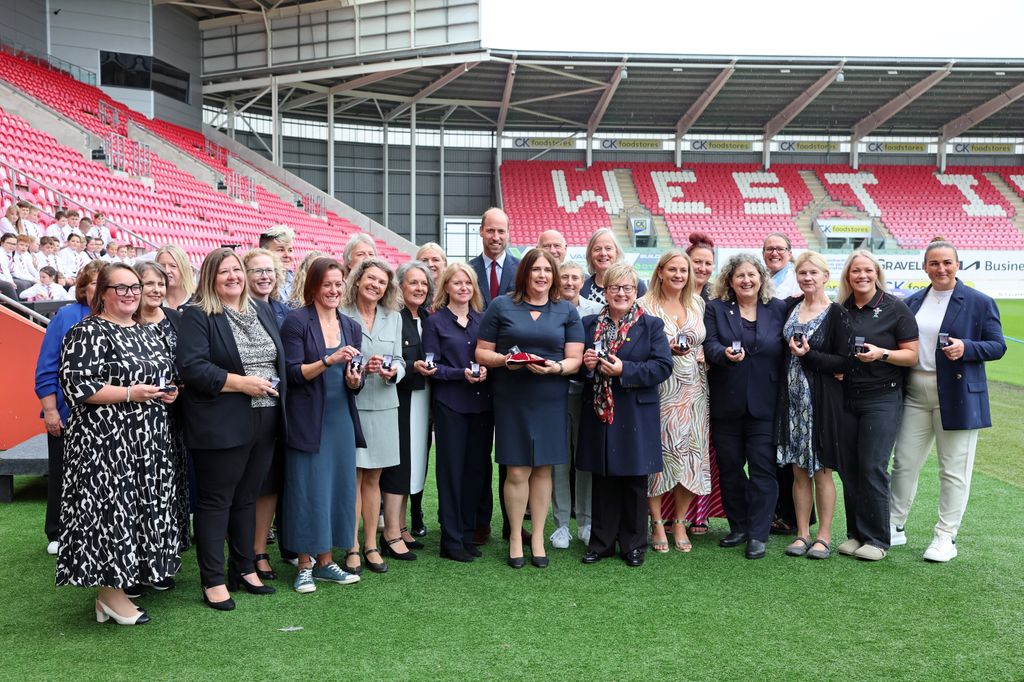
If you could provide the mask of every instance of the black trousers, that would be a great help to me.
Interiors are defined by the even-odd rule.
[[[712,426],[712,440],[716,450],[722,502],[732,532],[746,532],[753,539],[767,541],[779,491],[773,443],[773,421],[757,419],[748,414],[738,420],[715,419]],[[744,472],[744,464],[749,474]]]
[[[621,556],[637,549],[645,549],[647,545],[646,525],[648,516],[647,495],[648,476],[605,476],[594,473],[592,477],[592,528],[588,549],[604,557],[613,556],[617,539]]]
[[[47,495],[47,502],[44,526],[44,531],[48,541],[58,541],[60,534],[59,520],[60,516],[60,503],[64,464],[64,445],[63,436],[56,437],[48,433],[47,438],[48,462]]]
[[[888,464],[900,426],[903,410],[903,392],[897,389],[881,395],[859,396],[848,390],[845,400],[844,431],[849,442],[840,450],[839,471],[842,482],[848,537],[887,550],[890,546],[890,479]]]
[[[224,537],[228,536],[229,561],[232,569],[245,575],[254,571],[255,502],[270,465],[276,445],[279,415],[279,407],[267,407],[254,409],[254,432],[251,441],[234,448],[210,450],[193,449],[192,454],[197,477],[198,497],[194,519],[195,542],[202,586],[209,587],[224,584]]]
[[[491,412],[472,414],[458,413],[438,402],[434,407],[434,430],[436,445],[435,473],[438,493],[438,516],[441,529],[441,546],[450,551],[460,551],[471,544],[477,523],[477,515],[482,487],[491,481],[486,475],[491,459],[493,431],[493,416]]]

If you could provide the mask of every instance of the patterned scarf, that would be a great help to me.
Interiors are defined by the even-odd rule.
[[[598,316],[594,334],[594,341],[601,341],[604,349],[609,355],[616,354],[626,339],[630,329],[646,312],[635,302],[630,310],[622,316],[617,325],[611,318],[608,311],[608,305],[604,306]],[[612,377],[603,374],[595,369],[593,406],[596,414],[600,420],[608,424],[612,424],[614,420],[614,402],[612,390]]]

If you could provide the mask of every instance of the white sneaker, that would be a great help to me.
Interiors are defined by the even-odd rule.
[[[894,524],[890,524],[890,547],[907,545],[907,539],[905,531],[903,527],[899,527]]]
[[[49,555],[57,555],[59,552],[59,545],[58,541],[50,541],[47,546],[46,550]]]
[[[591,534],[591,527],[590,523],[578,528],[578,536],[581,541],[584,545],[589,545],[589,542]]]
[[[550,540],[554,548],[560,549],[564,549],[568,548],[572,538],[572,534],[567,526],[560,526],[550,535]]]
[[[956,557],[958,553],[953,537],[945,533],[936,532],[933,540],[923,555],[924,560],[932,562],[947,562]]]

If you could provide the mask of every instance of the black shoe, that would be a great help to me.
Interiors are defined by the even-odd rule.
[[[424,549],[424,544],[414,539],[410,541],[405,541],[408,548],[412,550],[419,549]],[[403,539],[405,534],[409,533],[412,536],[407,527],[403,527],[400,529]],[[425,536],[425,530],[424,533]]]
[[[388,572],[388,565],[382,561],[378,563],[371,562],[369,559],[369,554],[375,553],[383,558],[378,548],[371,548],[363,551],[363,556],[370,571],[376,573],[382,574]]]
[[[270,595],[276,593],[276,589],[272,587],[264,585],[254,585],[244,579],[243,575],[235,572],[229,569],[227,585],[230,592],[238,591],[242,587],[247,593],[258,595]]]
[[[151,588],[158,591],[167,591],[175,588],[176,583],[173,577],[168,577],[163,580],[151,583],[143,583],[143,586]]]
[[[743,532],[733,531],[728,534],[719,541],[719,546],[725,548],[735,547],[747,541],[747,534]]]
[[[525,556],[515,557],[516,558],[510,557],[508,558],[507,562],[509,566],[515,569],[522,569],[525,565]]]
[[[137,599],[141,597],[145,594],[145,587],[139,583],[134,585],[126,586],[123,590],[124,594],[130,599]]]
[[[628,567],[639,567],[644,563],[645,555],[643,550],[639,549],[634,549],[624,555],[623,559]]]
[[[531,556],[531,562],[534,567],[543,569],[549,566],[549,560],[547,556]]]
[[[427,535],[428,531],[426,527],[421,520],[418,523],[414,521],[412,525],[411,535],[415,537],[423,537]]]
[[[584,564],[595,564],[600,561],[603,557],[596,552],[587,550],[581,558],[581,562]]]
[[[781,535],[796,535],[796,526],[789,523],[781,517],[776,517],[773,521],[770,528],[770,534]]]
[[[475,545],[482,545],[487,542],[491,534],[491,530],[489,526],[477,527],[474,532],[473,543]],[[503,535],[504,539],[508,539],[508,535]]]
[[[472,562],[476,559],[471,553],[463,549],[449,550],[442,547],[440,551],[440,557],[450,559],[459,562],[468,563]]]
[[[276,580],[278,576],[272,567],[269,571],[260,570],[257,565],[256,572],[261,580]],[[270,566],[270,559],[268,554],[264,553],[260,554],[257,554],[254,559],[254,563],[258,563],[260,561],[266,561]]]
[[[216,602],[210,601],[207,596],[205,588],[202,588],[202,594],[203,602],[209,607],[215,610],[224,611],[231,611],[235,609],[235,603],[231,597],[225,600]]]
[[[482,556],[481,550],[477,548],[473,543],[468,545],[464,545],[464,550],[468,553],[474,557],[478,557]]]
[[[386,539],[382,534],[380,538],[382,542],[382,554],[400,561],[412,561],[417,559],[417,555],[409,550],[403,553],[397,552],[392,546],[402,541],[402,536],[392,539]]]
[[[348,557],[353,556],[360,557],[360,552],[352,550],[346,553],[342,568],[347,572],[354,575],[361,575],[363,570],[362,565],[355,566],[351,566],[347,563]]]
[[[749,538],[745,552],[746,558],[751,560],[763,558],[766,553],[765,543],[759,540],[753,538]]]

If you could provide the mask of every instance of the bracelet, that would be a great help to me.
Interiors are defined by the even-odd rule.
[[[131,402],[131,385],[127,386],[127,395],[126,400],[127,402]]]
[[[558,375],[560,376],[564,376],[564,368],[562,362],[563,361],[556,361],[556,363],[559,367],[559,370]]]

